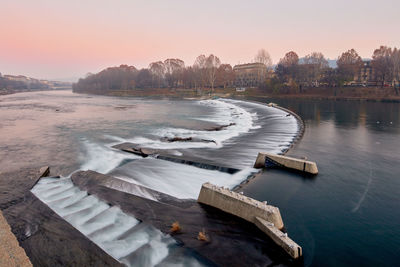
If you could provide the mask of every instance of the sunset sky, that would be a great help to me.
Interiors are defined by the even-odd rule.
[[[375,1],[369,0],[303,1],[269,1],[265,0],[237,1],[231,0],[227,1],[207,0],[198,1],[178,0],[151,0],[147,1],[121,0],[70,0],[66,1],[44,0],[0,0],[0,73],[5,74],[22,74],[38,78],[58,79],[80,77],[89,72],[97,72],[106,67],[124,64],[133,65],[138,68],[147,67],[149,63],[158,60],[163,60],[169,57],[180,58],[188,65],[192,65],[197,55],[213,53],[225,63],[235,64],[250,62],[258,50],[263,47],[270,53],[275,64],[287,51],[294,50],[301,57],[314,51],[322,52],[328,58],[337,58],[340,53],[354,47],[363,58],[370,58],[373,50],[381,45],[400,47],[400,0],[385,0]]]

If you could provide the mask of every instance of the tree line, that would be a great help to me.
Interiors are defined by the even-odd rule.
[[[327,60],[322,53],[314,52],[306,56],[300,60],[297,54],[292,51],[287,53],[279,62],[275,69],[276,77],[280,82],[287,83],[295,83],[301,85],[311,85],[321,83],[328,86],[342,86],[349,82],[353,81],[355,76],[359,75],[364,63],[362,59],[354,49],[351,49],[342,53],[336,60],[337,68],[330,68]],[[375,82],[383,86],[387,83],[391,83],[394,81],[398,83],[400,79],[400,50],[396,48],[392,48],[385,46],[381,46],[374,51],[370,63],[372,69]]]
[[[9,78],[3,77],[0,72],[0,90],[18,91],[31,90],[40,90],[49,89],[49,86],[37,80],[32,81],[28,83],[26,82],[8,79]]]
[[[218,56],[212,54],[198,56],[193,65],[186,66],[183,60],[176,58],[170,58],[163,61],[151,62],[147,68],[138,69],[133,66],[123,65],[116,67],[110,67],[95,74],[89,74],[73,85],[74,91],[93,91],[126,90],[152,88],[190,88],[194,89],[209,88],[213,91],[215,87],[223,88],[235,86],[236,73],[230,64],[222,63]],[[332,68],[322,53],[318,52],[313,52],[300,59],[295,51],[288,52],[279,61],[277,65],[273,66],[270,54],[264,49],[260,49],[251,62],[262,63],[265,71],[260,71],[261,78],[259,88],[274,88],[278,90],[283,87],[300,88],[300,93],[302,88],[309,86],[320,86],[335,87],[342,86],[353,80],[364,64],[362,59],[354,49],[343,52],[336,60],[337,67]],[[382,86],[400,80],[400,49],[381,46],[373,52],[371,62],[377,82]]]

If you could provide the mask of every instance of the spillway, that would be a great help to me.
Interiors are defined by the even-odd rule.
[[[165,266],[177,264],[187,266],[202,266],[196,259],[181,253],[182,249],[176,241],[170,236],[163,233],[154,227],[138,220],[132,216],[125,213],[117,206],[111,206],[93,195],[89,195],[86,191],[83,191],[73,184],[70,178],[61,178],[45,177],[38,181],[38,183],[32,188],[31,192],[59,215],[107,253],[120,262],[128,266],[155,266],[160,265]],[[179,254],[179,257],[174,257],[174,254]]]

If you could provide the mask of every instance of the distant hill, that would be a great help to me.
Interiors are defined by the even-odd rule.
[[[22,75],[2,75],[0,72],[0,94],[7,94],[24,91],[46,90],[53,89],[72,89],[72,83],[68,82],[51,81],[47,80],[37,79],[29,77]]]
[[[329,66],[329,67],[333,68],[337,68],[337,66],[336,59],[327,59]]]

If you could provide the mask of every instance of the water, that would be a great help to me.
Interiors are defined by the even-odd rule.
[[[287,154],[306,157],[317,162],[320,173],[314,178],[301,177],[297,174],[279,170],[269,170],[253,181],[243,190],[245,194],[260,200],[266,199],[280,208],[285,225],[291,237],[303,247],[305,266],[397,266],[400,258],[400,213],[398,207],[400,203],[400,149],[400,105],[392,103],[369,103],[274,99],[273,101],[293,110],[305,120],[306,126],[304,138]]]
[[[0,97],[0,164],[3,172],[17,170],[23,167],[43,165],[53,165],[55,171],[66,176],[78,169],[89,169],[104,173],[108,173],[125,161],[138,159],[139,157],[118,151],[110,147],[116,144],[128,141],[156,148],[175,149],[178,154],[186,153],[199,158],[210,159],[221,165],[228,163],[240,169],[251,167],[260,147],[269,151],[278,153],[288,147],[298,131],[297,121],[291,116],[287,118],[285,112],[265,106],[231,100],[193,101],[148,100],[133,98],[122,98],[80,95],[65,91],[47,92],[24,93]],[[205,139],[215,142],[161,142],[162,137],[192,137],[196,140]],[[234,124],[219,131],[206,131],[216,126]]]
[[[111,173],[126,181],[145,186],[181,198],[196,198],[198,187],[205,180],[231,187],[246,178],[259,151],[278,153],[289,147],[298,130],[298,126],[294,118],[279,110],[247,102],[232,100],[206,101],[184,101],[154,100],[78,95],[67,91],[24,93],[0,97],[0,165],[2,173],[32,166],[51,165],[53,172],[66,176],[79,169],[90,169],[103,173]],[[289,151],[289,155],[305,156],[317,162],[320,173],[314,178],[300,176],[296,173],[279,170],[268,170],[242,189],[247,195],[279,207],[290,237],[303,247],[304,265],[310,266],[392,266],[397,264],[400,253],[400,214],[398,210],[400,186],[399,173],[400,108],[398,104],[267,99],[293,110],[305,120],[306,128],[304,138]],[[216,164],[233,166],[244,171],[234,175],[153,159],[145,159],[115,150],[111,146],[124,141],[135,142],[157,148],[170,148],[180,154],[212,161]],[[159,141],[164,136],[193,136],[199,139],[213,139],[215,143],[208,142],[168,143]],[[236,123],[222,131],[212,132],[205,130],[220,125],[225,125]],[[136,193],[149,199],[158,200],[147,191]],[[157,162],[163,168],[155,168],[151,161]],[[159,258],[147,255],[145,261]],[[62,194],[77,193],[70,189]]]
[[[24,93],[0,97],[0,164],[2,172],[10,172],[29,167],[51,165],[52,172],[64,176],[60,181],[40,182],[31,191],[65,220],[114,258],[131,266],[177,265],[196,266],[200,264],[191,256],[182,258],[182,253],[169,253],[175,241],[154,228],[136,231],[137,220],[74,186],[68,177],[77,170],[92,170],[117,177],[107,182],[106,186],[131,194],[158,201],[157,195],[153,191],[135,186],[140,185],[182,199],[196,199],[202,184],[208,181],[221,186],[232,188],[239,184],[256,171],[252,166],[259,150],[280,153],[289,147],[299,131],[299,125],[295,118],[280,110],[262,105],[229,99],[200,101],[186,101],[156,100],[79,95],[66,91]],[[223,166],[233,166],[241,171],[233,173],[201,168],[152,158],[144,158],[115,149],[111,146],[123,142],[132,142],[152,148],[170,149],[177,155],[188,156]],[[192,138],[192,142],[165,142],[162,138]],[[129,186],[121,187],[120,180],[128,182]],[[216,126],[224,126],[217,131],[213,130]]]

